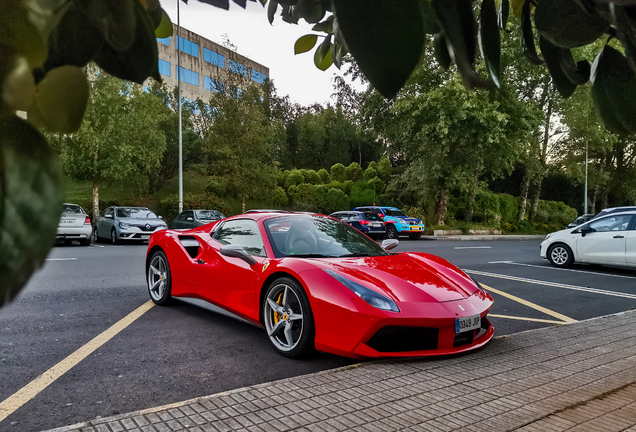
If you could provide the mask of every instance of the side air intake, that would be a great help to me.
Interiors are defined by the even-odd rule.
[[[200,249],[200,245],[196,238],[192,236],[178,236],[181,243],[191,257],[191,258],[195,258],[198,256]]]

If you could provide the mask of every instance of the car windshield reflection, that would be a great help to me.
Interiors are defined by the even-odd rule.
[[[117,208],[117,217],[122,218],[157,218],[156,214],[148,209],[140,208]]]
[[[385,250],[372,240],[347,224],[330,218],[314,216],[287,216],[266,220],[264,225],[276,257],[321,258],[384,256],[389,255]]]

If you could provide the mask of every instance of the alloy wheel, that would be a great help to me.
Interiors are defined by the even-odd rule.
[[[550,255],[553,262],[558,265],[563,265],[567,262],[569,258],[569,254],[568,252],[564,247],[560,246],[555,246],[552,250]]]
[[[390,227],[387,227],[386,234],[387,238],[392,239],[398,239],[399,235],[396,228],[392,226],[388,226]]]
[[[278,284],[269,291],[264,308],[264,319],[267,333],[270,339],[277,349],[284,352],[292,351],[300,342],[303,332],[304,316],[301,302],[298,296],[290,286],[285,284]]]
[[[166,290],[166,286],[168,279],[168,266],[163,256],[158,254],[153,257],[148,268],[148,279],[147,277],[149,291],[151,298],[156,301],[160,301],[164,295]]]
[[[117,242],[117,235],[115,230],[113,229],[111,232],[111,242],[112,244],[116,244]]]

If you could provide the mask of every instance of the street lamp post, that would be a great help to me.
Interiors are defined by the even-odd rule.
[[[181,40],[180,35],[180,11],[179,4],[181,0],[177,0],[177,35],[176,39],[177,47],[178,66],[177,70],[178,86],[178,134],[179,156],[179,203],[178,208],[180,214],[183,210],[183,165],[182,142],[182,121],[181,86],[181,81],[180,74],[181,70],[180,63],[180,44]]]
[[[588,143],[586,139],[585,165],[585,180],[584,201],[584,210],[583,214],[588,214]]]

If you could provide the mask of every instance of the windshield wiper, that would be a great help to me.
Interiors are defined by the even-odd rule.
[[[294,254],[292,255],[286,255],[287,258],[291,257],[300,258],[337,258],[337,256],[333,256],[320,254]]]

